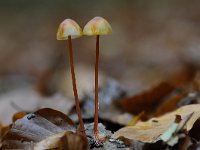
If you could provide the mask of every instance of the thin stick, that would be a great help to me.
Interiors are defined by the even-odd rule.
[[[87,137],[86,136],[84,124],[82,118],[81,112],[79,104],[77,89],[76,85],[76,81],[74,67],[73,54],[72,45],[71,36],[68,36],[68,42],[69,50],[69,54],[70,58],[69,56],[71,70],[72,82],[74,95],[75,101],[76,111],[79,119],[81,131],[83,132],[83,136]]]

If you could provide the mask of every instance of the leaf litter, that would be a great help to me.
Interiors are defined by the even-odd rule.
[[[96,143],[93,132],[93,115],[84,115],[86,111],[90,111],[94,104],[92,99],[93,94],[90,95],[83,99],[81,107],[84,118],[87,136],[87,140],[82,136],[81,131],[78,126],[78,122],[73,117],[73,110],[68,114],[76,123],[64,114],[58,111],[48,108],[42,109],[32,113],[23,112],[19,112],[13,115],[13,124],[10,126],[0,126],[2,145],[2,149],[16,149],[17,147],[23,149],[74,149],[125,149],[151,149],[157,147],[164,149],[181,149],[181,145],[186,145],[187,148],[194,149],[199,147],[199,135],[198,137],[200,112],[199,97],[199,77],[198,73],[194,76],[186,71],[185,76],[180,79],[178,75],[166,81],[160,83],[157,87],[153,88],[148,92],[144,92],[134,96],[139,98],[133,98],[126,95],[124,90],[122,90],[117,83],[112,81],[101,88],[102,94],[100,94],[100,99],[105,100],[101,103],[100,120],[103,124],[99,123],[99,127],[100,135],[107,137],[107,141],[103,143]],[[130,117],[122,117],[123,123],[118,122],[116,118],[111,116],[124,116],[121,114],[125,114],[129,111]],[[127,98],[129,99],[127,104],[123,105]],[[119,107],[119,103],[124,106]],[[149,98],[149,102],[145,103]],[[147,107],[143,105],[147,103]],[[160,99],[160,102],[156,102]],[[130,102],[134,100],[134,103]]]

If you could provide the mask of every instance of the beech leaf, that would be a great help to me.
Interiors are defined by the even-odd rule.
[[[134,126],[129,126],[122,128],[113,134],[113,138],[125,137],[126,138],[132,140],[140,141],[146,143],[154,143],[161,139],[164,135],[168,130],[174,132],[177,127],[178,127],[176,123],[175,125],[174,122],[176,115],[180,115],[183,120],[185,120],[185,122],[182,127],[184,129],[189,132],[192,128],[194,124],[198,119],[200,116],[200,104],[192,104],[194,105],[190,105],[184,106],[180,108],[175,111],[162,116],[161,117],[153,118],[145,122],[139,122]],[[191,115],[188,120],[187,118]],[[181,122],[178,124],[181,125]]]
[[[82,135],[76,133],[76,129],[74,124],[72,120],[64,114],[58,111],[49,108],[45,108],[39,110],[32,114],[25,115],[22,119],[18,119],[13,123],[11,128],[8,132],[3,138],[2,143],[2,149],[27,149],[25,150],[32,149],[36,150],[40,147],[45,147],[45,149],[57,148],[62,149],[67,149],[64,147],[68,147],[70,146],[72,142],[81,144],[82,142],[82,146],[87,147],[87,143],[83,139]],[[75,139],[79,139],[76,141],[70,141],[71,136],[75,137]],[[65,142],[62,142],[62,141],[64,137]],[[72,146],[70,147],[77,146],[72,144]]]

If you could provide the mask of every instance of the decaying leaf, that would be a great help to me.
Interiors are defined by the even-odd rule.
[[[43,108],[45,109],[41,109],[35,112],[34,114],[38,115],[46,119],[57,126],[58,126],[63,129],[66,130],[70,130],[75,131],[75,129],[74,125],[75,125],[72,120],[63,113],[59,111],[54,110],[49,108]]]
[[[120,100],[116,103],[118,107],[122,109],[125,111],[130,112],[135,114],[139,113],[143,111],[151,111],[151,109],[159,104],[160,104],[161,101],[159,100],[161,99],[167,95],[174,90],[174,87],[168,83],[164,82],[162,82],[157,86],[150,90],[134,96],[132,97],[125,98],[121,100]]]
[[[170,94],[171,95],[167,97],[166,100],[165,100],[155,109],[154,116],[159,116],[166,113],[167,112],[168,112],[172,111],[176,109],[178,104],[183,98],[187,96],[187,92],[183,91],[182,92]]]
[[[19,119],[23,118],[26,114],[25,112],[18,112],[14,114],[12,120],[14,122]]]
[[[167,145],[172,146],[173,146],[178,143],[179,139],[181,138],[185,138],[185,136],[181,131],[182,129],[191,117],[192,117],[193,113],[192,113],[188,115],[183,119],[182,119],[180,115],[176,115],[176,117],[174,123],[172,123],[172,124],[167,131],[164,132],[160,137],[160,139],[166,143]]]
[[[5,126],[3,126],[0,122],[0,149],[2,145],[2,139],[7,133],[11,127],[11,125]]]
[[[180,108],[175,111],[157,118],[153,118],[145,122],[140,122],[136,124],[137,125],[131,127],[129,126],[123,128],[114,133],[113,137],[116,138],[118,138],[122,136],[128,139],[139,141],[147,143],[154,143],[161,139],[161,136],[171,127],[174,122],[175,118],[176,115],[180,115],[183,120],[186,119],[192,112],[192,115],[189,120],[185,123],[183,129],[187,130],[185,131],[190,131],[194,124],[198,119],[200,116],[200,104],[192,104],[194,105],[190,105],[184,106]]]
[[[2,129],[3,127],[0,122],[0,149],[2,145]]]
[[[179,125],[180,121],[180,118],[179,121],[175,121],[179,119],[176,119],[177,117],[177,115],[175,119],[175,120],[169,128],[170,129],[166,129],[168,130],[164,132],[160,137],[160,139],[166,142],[169,141],[172,136],[176,131]]]
[[[187,68],[187,67],[181,71],[170,78],[169,80],[165,81],[162,82],[153,88],[149,90],[133,96],[131,97],[124,98],[116,102],[117,106],[127,112],[130,112],[135,114],[139,113],[143,111],[147,112],[151,112],[154,111],[155,108],[162,103],[165,97],[167,96],[176,89],[186,85],[188,83],[194,78],[194,72],[191,68]]]
[[[145,114],[144,111],[142,112],[133,118],[128,124],[128,126],[133,126],[142,119],[142,118]]]
[[[70,131],[65,131],[67,132],[63,132],[55,134],[39,142],[34,145],[34,150],[52,149],[67,150],[86,150],[87,148],[87,144],[86,140],[84,143],[84,137],[78,134],[76,134]]]
[[[2,144],[2,149],[35,149],[39,147],[46,146],[47,150],[49,146],[49,148],[56,148],[61,149],[66,146],[70,146],[65,144],[63,144],[58,145],[60,144],[58,143],[62,143],[63,138],[66,139],[66,143],[69,143],[73,141],[69,139],[73,136],[74,137],[80,140],[72,142],[80,142],[79,144],[82,142],[84,146],[87,145],[81,136],[76,131],[73,121],[64,114],[58,111],[49,108],[45,108],[40,110],[39,110],[32,114],[29,114],[20,119],[18,119],[13,123],[12,127],[3,139]]]

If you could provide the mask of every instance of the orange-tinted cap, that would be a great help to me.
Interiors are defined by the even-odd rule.
[[[95,17],[86,24],[83,30],[83,34],[86,35],[90,36],[95,35],[102,35],[111,34],[112,32],[112,28],[111,26],[104,18],[100,17]]]
[[[57,33],[57,40],[67,40],[69,35],[73,39],[77,38],[83,35],[82,30],[78,24],[73,20],[71,19],[65,19],[59,26]]]

